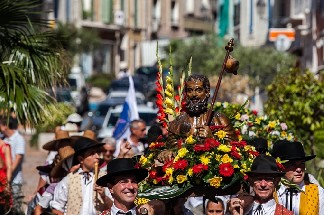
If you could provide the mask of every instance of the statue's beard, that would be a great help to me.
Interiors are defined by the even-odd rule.
[[[196,101],[195,101],[188,99],[187,98],[186,105],[186,110],[189,115],[194,116],[198,116],[206,112],[207,111],[208,99],[207,97],[202,100]]]

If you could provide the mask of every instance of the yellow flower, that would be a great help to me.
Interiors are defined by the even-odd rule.
[[[256,124],[260,125],[261,123],[261,118],[256,118],[255,121]]]
[[[201,163],[205,165],[208,165],[210,161],[210,159],[209,158],[202,155],[200,158]]]
[[[268,125],[269,128],[275,128],[276,124],[276,121],[270,121]]]
[[[174,111],[170,108],[166,108],[164,111],[166,114],[173,115]]]
[[[165,172],[167,176],[172,176],[173,170],[172,168],[166,168]]]
[[[238,112],[235,116],[236,121],[237,120],[240,120],[241,114],[239,113]]]
[[[181,158],[185,157],[185,155],[189,152],[186,148],[182,148],[178,150],[178,156]]]
[[[233,161],[234,160],[230,157],[228,156],[230,155],[226,154],[221,158],[222,163],[232,163]]]
[[[168,92],[172,94],[173,94],[174,90],[172,86],[171,85],[167,85],[166,88],[166,92]]]
[[[222,180],[222,177],[214,177],[210,179],[209,180],[209,184],[214,187],[216,188],[220,187],[220,184]]]
[[[173,94],[171,92],[167,91],[165,91],[165,95],[166,95],[168,99],[169,96],[169,98],[173,96]]]
[[[170,185],[173,181],[174,179],[171,175],[168,180],[168,182]]]
[[[154,184],[157,184],[158,182],[155,178],[153,181]]]
[[[294,137],[293,137],[292,133],[289,133],[287,139],[288,141],[292,141]]]
[[[193,144],[197,141],[192,137],[194,136],[191,135],[187,137],[185,141],[187,144]]]
[[[286,137],[287,135],[288,134],[284,131],[281,132],[281,137]]]
[[[180,184],[186,181],[187,180],[187,176],[185,175],[178,175],[176,178],[177,182]]]
[[[192,168],[188,169],[187,174],[187,175],[191,177],[193,174],[193,169]]]
[[[170,98],[166,98],[164,102],[165,102],[165,103],[168,108],[172,108],[173,107],[173,103],[171,99]]]
[[[254,147],[249,145],[245,145],[247,146],[244,146],[244,151],[247,151],[254,150]]]
[[[243,137],[240,135],[238,135],[238,140],[241,141],[243,140]]]
[[[218,138],[222,139],[226,137],[227,132],[223,131],[224,130],[220,130],[216,132],[216,134],[218,137]]]
[[[215,157],[216,161],[220,162],[218,161],[220,161],[222,156],[220,155],[216,155]]]
[[[151,148],[153,148],[156,144],[157,143],[153,142],[148,146]]]
[[[152,159],[154,155],[152,154],[154,153],[150,153],[148,157],[146,158],[151,159]]]
[[[226,153],[231,151],[231,147],[228,146],[223,144],[221,144],[218,146],[218,150]]]
[[[173,82],[172,78],[168,75],[167,77],[166,75],[166,80],[167,84],[172,84]]]
[[[216,106],[219,107],[223,104],[220,102],[216,102]]]
[[[149,199],[143,198],[137,198],[136,196],[135,202],[134,200],[135,205],[143,205],[149,202]]]
[[[146,164],[148,160],[146,157],[142,155],[140,158],[139,163],[142,165]]]
[[[233,168],[238,169],[236,168],[240,168],[238,164],[234,164],[233,167]]]

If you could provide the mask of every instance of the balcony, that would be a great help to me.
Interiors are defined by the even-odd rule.
[[[206,32],[210,32],[214,31],[215,23],[211,20],[207,20],[202,18],[190,17],[184,17],[184,27],[186,30],[201,31]]]

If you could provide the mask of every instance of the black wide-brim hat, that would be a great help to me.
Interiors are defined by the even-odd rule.
[[[256,137],[258,138],[255,138],[247,140],[247,143],[250,145],[255,147],[256,151],[257,151],[262,154],[265,154],[268,150],[268,143],[266,139],[260,137]]]
[[[287,140],[277,140],[273,145],[272,153],[271,153],[274,158],[280,157],[279,158],[282,160],[304,160],[306,161],[314,159],[317,156],[315,155],[306,156],[305,153],[304,148],[301,142],[291,142]]]
[[[83,152],[84,152],[89,149],[95,148],[99,148],[103,146],[104,144],[105,143],[100,143],[97,141],[86,137],[80,136],[75,142],[73,146],[74,151],[75,151],[74,155],[75,157],[79,155]]]
[[[138,183],[144,180],[148,175],[148,171],[147,169],[139,168],[135,168],[135,164],[133,159],[131,158],[118,158],[109,162],[107,166],[107,174],[99,178],[96,182],[96,184],[103,187],[107,187],[108,182],[109,183],[114,183],[114,180],[116,176],[127,175],[134,175],[136,178],[137,183]]]
[[[253,162],[251,167],[251,171],[245,173],[248,175],[255,174],[271,174],[275,175],[280,176],[280,177],[285,175],[285,173],[280,171],[277,165],[276,160],[272,157],[268,155],[262,154],[261,154],[255,158]]]

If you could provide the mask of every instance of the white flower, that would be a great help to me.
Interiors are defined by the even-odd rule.
[[[288,126],[287,127],[286,123],[280,123],[281,129],[283,130],[287,130]]]
[[[272,132],[271,130],[270,135],[279,136],[280,136],[280,132],[275,130],[273,131]]]
[[[249,119],[249,115],[245,114],[241,116],[240,120],[243,121],[247,121]]]
[[[249,137],[255,137],[256,135],[257,134],[253,131],[249,131]]]

